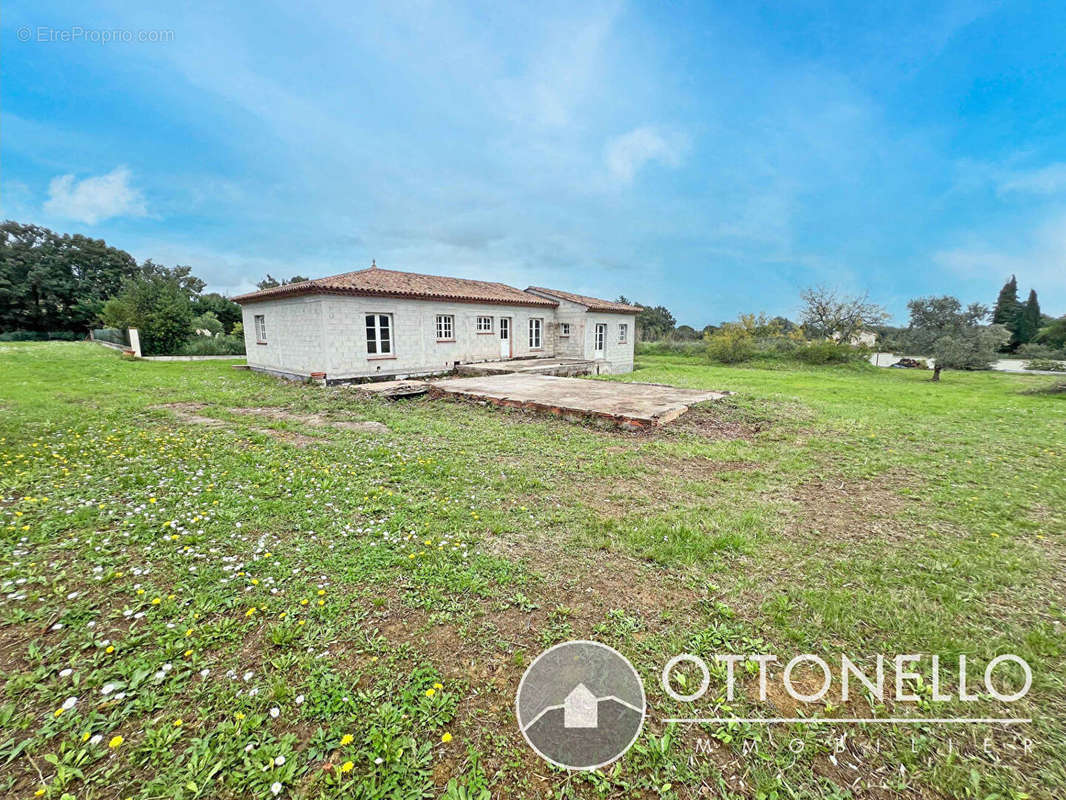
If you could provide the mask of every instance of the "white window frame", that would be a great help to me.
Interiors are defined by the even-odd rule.
[[[627,343],[628,331],[628,323],[621,323],[619,326],[619,343],[623,344]]]
[[[543,318],[533,317],[529,319],[528,328],[528,335],[529,349],[536,350],[542,349],[543,343]]]
[[[364,322],[366,334],[367,358],[386,358],[395,357],[394,336],[393,313],[365,313]],[[385,321],[385,325],[380,324],[383,318]],[[386,335],[382,336],[383,331]]]
[[[254,326],[257,344],[267,344],[267,340],[265,326],[265,314],[260,314],[258,315],[254,315]]]
[[[455,341],[455,328],[454,315],[442,314],[436,315],[436,337],[438,342],[446,342]]]
[[[476,316],[476,333],[494,333],[494,318],[491,316]]]
[[[559,337],[570,337],[570,323],[564,322],[560,324],[560,330]]]

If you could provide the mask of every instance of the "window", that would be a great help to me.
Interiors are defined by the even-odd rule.
[[[267,340],[265,326],[265,315],[254,315],[254,321],[256,340],[258,344],[266,344]]]
[[[570,337],[570,323],[560,323],[560,328],[559,335],[562,337]]]
[[[529,321],[529,347],[532,349],[540,349],[542,345],[542,319],[538,318],[531,318]]]
[[[454,317],[451,315],[437,315],[436,320],[436,333],[438,341],[454,340]]]
[[[493,333],[493,318],[490,316],[478,316],[476,319],[476,333]]]
[[[628,328],[628,324],[624,323],[619,325],[619,343],[623,344],[627,342]]]
[[[392,314],[367,314],[365,318],[366,328],[367,350],[368,354],[379,356],[393,354],[391,331]]]

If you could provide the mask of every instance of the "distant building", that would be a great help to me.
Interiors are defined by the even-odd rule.
[[[233,298],[242,306],[247,362],[254,369],[292,377],[309,377],[314,373],[325,373],[330,380],[419,376],[448,372],[460,364],[521,358],[573,358],[595,362],[597,373],[625,373],[633,370],[636,306],[539,287],[522,290],[500,283],[387,270],[374,266],[355,272],[271,288]]]

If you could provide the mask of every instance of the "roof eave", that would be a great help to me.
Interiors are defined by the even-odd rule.
[[[232,298],[234,302],[243,305],[309,295],[328,295],[374,297],[428,301],[442,301],[480,304],[553,308],[558,307],[558,301],[542,298],[536,301],[530,300],[495,298],[475,298],[452,295],[409,293],[393,291],[379,291],[357,288],[310,286],[299,286],[294,288],[278,287]]]

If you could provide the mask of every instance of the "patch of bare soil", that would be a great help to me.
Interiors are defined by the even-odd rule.
[[[178,402],[167,404],[152,406],[153,409],[165,409],[171,412],[181,421],[213,428],[227,427],[226,421],[221,419],[203,416],[194,412],[207,408],[207,404]]]
[[[657,430],[662,434],[679,433],[694,434],[705,438],[716,439],[750,439],[771,426],[768,420],[747,419],[735,413],[735,409],[724,401],[716,402],[692,407],[675,421]]]
[[[374,421],[358,420],[335,420],[321,413],[309,414],[300,414],[278,408],[266,407],[256,408],[230,408],[229,411],[237,414],[258,416],[281,421],[293,421],[313,427],[321,427],[326,426],[346,430],[368,432],[388,432],[388,428],[382,423]]]
[[[784,533],[805,536],[815,530],[836,540],[864,541],[873,538],[883,541],[910,539],[911,534],[906,523],[898,517],[911,501],[899,494],[897,489],[907,483],[901,476],[884,475],[861,481],[826,479],[806,483],[793,488],[788,499],[798,507],[784,528]]]

